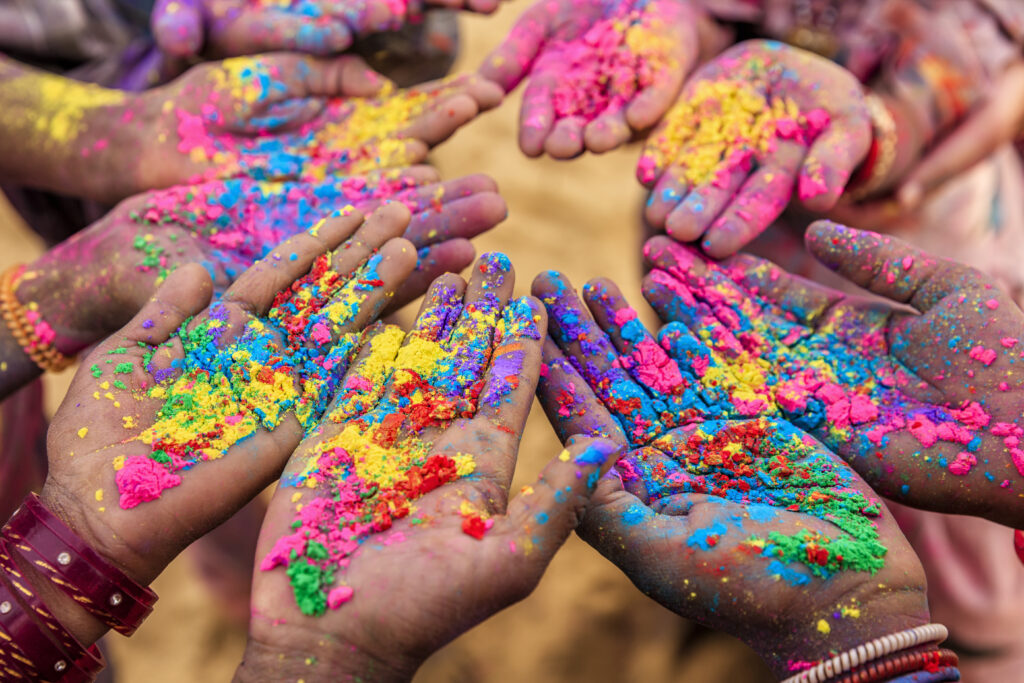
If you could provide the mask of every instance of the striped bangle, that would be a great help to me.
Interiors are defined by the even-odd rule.
[[[821,683],[849,671],[853,668],[881,658],[893,653],[908,649],[924,643],[943,642],[948,636],[948,629],[943,624],[928,624],[878,638],[822,661],[808,669],[787,679],[782,683]]]
[[[929,651],[902,652],[885,659],[869,663],[856,668],[835,681],[835,683],[877,683],[890,680],[895,676],[922,671],[933,671],[958,666],[958,656],[949,649],[936,649]]]

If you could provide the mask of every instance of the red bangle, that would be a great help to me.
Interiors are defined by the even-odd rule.
[[[847,673],[841,678],[835,679],[834,683],[877,683],[888,680],[895,676],[918,671],[936,671],[943,668],[958,666],[958,657],[953,651],[946,649],[936,650],[899,653],[885,659],[873,661],[856,668]]]
[[[33,680],[56,681],[63,683],[88,683],[106,665],[103,656],[95,645],[87,649],[57,620],[43,602],[36,596],[30,583],[25,580],[10,554],[5,542],[0,540],[0,609],[0,631],[11,648],[11,660]]]
[[[1024,564],[1024,531],[1018,530],[1014,530],[1013,537],[1014,548],[1019,560]]]
[[[131,636],[152,610],[157,597],[149,588],[139,585],[95,552],[58,518],[47,509],[35,494],[30,493],[2,530],[12,549],[30,563],[63,592],[105,624],[123,635]]]

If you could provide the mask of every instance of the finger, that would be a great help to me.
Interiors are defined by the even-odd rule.
[[[780,215],[789,203],[796,180],[796,175],[806,151],[803,146],[789,140],[779,140],[770,162],[758,168],[747,178],[736,197],[708,229],[703,245],[706,253],[714,258],[725,258],[735,253],[759,235]]]
[[[429,108],[413,120],[411,124],[402,131],[401,135],[411,137],[421,141],[430,146],[434,146],[445,140],[459,128],[475,118],[480,111],[478,103],[468,94],[462,93],[449,97]]]
[[[1024,129],[1024,65],[1018,62],[1009,67],[1000,77],[992,92],[1000,94],[991,98],[959,124],[912,169],[897,192],[897,198],[906,211],[917,208],[924,196],[944,183],[966,171],[987,157],[1001,145],[1018,137]]]
[[[898,239],[866,231],[860,231],[828,221],[816,221],[806,230],[805,239],[809,250],[821,262],[848,280],[880,296],[903,303],[908,303],[920,311],[926,311],[946,297],[962,288],[973,288],[985,280],[984,276],[965,265],[931,256]]]
[[[582,519],[602,474],[610,469],[622,451],[621,446],[607,440],[585,437],[576,440],[544,468],[536,483],[515,497],[509,504],[506,516],[500,523],[500,531],[513,537],[529,540],[530,553],[517,553],[512,557],[519,558],[535,567],[539,574]]]
[[[199,0],[157,0],[151,15],[151,28],[155,42],[163,53],[179,57],[193,57],[199,54],[203,46],[203,20]]]
[[[872,141],[870,118],[865,112],[859,112],[855,115],[849,115],[833,119],[828,127],[816,137],[811,145],[800,171],[798,194],[803,205],[811,211],[824,212],[835,206],[853,171],[867,155]]]
[[[359,351],[353,359],[335,397],[324,413],[325,419],[337,424],[343,424],[349,420],[369,412],[378,402],[384,390],[400,346],[405,335],[400,327],[377,322],[366,328],[361,335]]]
[[[604,153],[626,143],[631,139],[632,133],[623,110],[602,114],[585,125],[583,136],[586,148],[594,153]]]
[[[244,120],[230,126],[230,131],[249,134],[265,133],[275,131],[282,131],[298,127],[312,120],[323,111],[324,105],[322,100],[311,98],[298,98],[269,104],[260,115],[250,116]]]
[[[352,210],[345,214],[325,219],[309,230],[292,237],[277,247],[266,257],[256,263],[235,280],[222,297],[222,302],[234,302],[253,315],[263,315],[270,307],[277,293],[289,286],[308,271],[318,256],[338,246],[356,230],[362,221],[362,213]]]
[[[842,293],[801,277],[792,274],[768,261],[749,254],[738,254],[729,260],[729,264],[738,276],[738,281],[746,288],[759,297],[773,302],[782,310],[792,314],[795,320],[802,324],[816,328],[826,317],[829,310],[845,297]]]
[[[129,322],[111,338],[154,345],[162,343],[189,318],[196,315],[209,305],[213,292],[213,284],[208,272],[200,264],[186,264],[173,271],[159,287],[153,296]]]
[[[489,230],[503,221],[507,216],[507,205],[501,196],[493,192],[484,191],[461,198],[456,198],[442,204],[438,210],[424,210],[414,215],[404,236],[418,247],[423,247],[457,238],[469,239]]]
[[[577,116],[558,119],[544,143],[544,151],[555,159],[569,159],[581,155],[584,149],[584,141],[583,128],[586,122],[584,118]]]
[[[748,176],[749,169],[745,163],[731,168],[721,170],[712,182],[692,187],[682,202],[667,216],[665,224],[666,232],[678,241],[687,242],[698,240],[730,202],[736,199],[736,194]]]
[[[392,293],[415,270],[416,252],[412,244],[402,238],[394,238],[389,240],[357,270],[344,286],[339,289],[323,309],[323,313],[330,322],[331,341],[335,342],[343,335],[360,330],[377,317],[391,299]],[[314,339],[318,344],[327,341]]]
[[[645,210],[645,216],[648,222],[654,226],[663,229],[668,215],[677,208],[690,191],[690,187],[681,173],[671,172],[662,174],[649,196]]]
[[[331,269],[342,276],[349,276],[366,263],[370,256],[391,239],[403,236],[411,219],[411,214],[406,207],[398,203],[387,203],[374,211],[365,219],[352,236],[333,252],[331,260]]]
[[[438,342],[448,339],[462,311],[463,301],[467,284],[462,278],[455,274],[446,274],[436,279],[431,285],[425,296],[409,335],[418,337],[431,342]]]
[[[628,304],[615,283],[603,278],[589,282],[584,288],[584,298],[595,320],[612,341],[620,355],[616,362],[625,369],[636,382],[647,389],[654,398],[663,402],[658,408],[666,427],[671,428],[699,418],[704,412],[701,408],[702,401],[694,391],[699,387],[696,377],[684,375],[677,363],[654,339],[637,317],[636,311]]]
[[[477,400],[477,410],[473,419],[488,423],[484,428],[490,435],[485,448],[475,453],[476,474],[488,478],[505,491],[510,486],[516,459],[507,455],[516,453],[537,386],[540,368],[542,343],[546,330],[546,316],[541,303],[530,296],[511,300],[503,311],[494,336],[494,349],[484,377],[484,384]]]
[[[548,32],[547,11],[542,3],[536,3],[524,12],[506,38],[485,60],[479,70],[481,75],[497,84],[507,93],[514,89],[532,68],[535,59]]]
[[[445,204],[481,193],[497,191],[497,185],[490,177],[482,174],[476,174],[442,182],[439,177],[429,181],[417,183],[408,189],[392,194],[390,200],[399,201],[409,208],[414,214],[432,209],[438,212],[442,210]],[[437,171],[428,166],[422,166],[418,168],[430,169],[435,175]]]
[[[625,116],[628,123],[634,130],[644,130],[656,124],[678,97],[686,77],[692,69],[697,57],[698,45],[691,40],[680,39],[681,36],[696,35],[690,28],[697,20],[687,9],[685,3],[659,2],[649,7],[645,13],[644,30],[650,32],[649,41],[653,46],[647,58],[654,66],[649,84],[636,96],[626,109]]]
[[[542,407],[560,440],[564,442],[572,435],[579,434],[607,437],[625,445],[628,441],[620,426],[593,392],[586,381],[566,358],[552,339],[548,337],[543,342],[543,358],[537,395]]]
[[[617,362],[618,355],[610,340],[593,320],[589,312],[575,293],[567,279],[557,273],[549,272],[538,275],[533,284],[533,292],[547,307],[549,319],[549,334],[601,401],[620,424],[632,442],[639,443],[662,431],[659,406],[642,386],[636,383]]]
[[[555,115],[552,99],[552,94],[557,86],[556,78],[549,72],[542,72],[534,75],[530,80],[523,94],[519,120],[519,147],[527,157],[538,157],[544,150],[546,141],[555,126]]]
[[[410,302],[421,296],[435,279],[447,273],[458,273],[470,265],[475,258],[475,249],[470,241],[463,239],[452,239],[420,249],[418,253],[418,265],[400,284],[382,314],[384,316],[394,313]]]
[[[466,292],[462,311],[446,343],[447,347],[457,353],[459,359],[453,381],[457,392],[461,394],[467,387],[483,377],[483,372],[490,360],[493,336],[502,311],[509,300],[514,284],[514,272],[508,257],[501,253],[494,252],[482,255],[474,266]]]
[[[351,30],[346,23],[327,16],[311,21],[310,17],[285,10],[261,9],[234,14],[226,23],[211,29],[219,37],[214,43],[213,57],[228,57],[245,54],[257,54],[282,50],[310,54],[325,55],[341,53],[351,45],[353,38]]]

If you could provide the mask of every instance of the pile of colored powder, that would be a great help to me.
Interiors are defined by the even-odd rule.
[[[1024,431],[1015,423],[994,421],[981,402],[966,401],[959,405],[932,404],[915,399],[930,388],[913,369],[908,369],[892,355],[890,344],[901,345],[900,337],[887,338],[885,312],[864,313],[837,307],[827,321],[814,327],[799,324],[793,312],[739,284],[749,273],[707,263],[708,275],[697,278],[685,265],[671,271],[653,270],[651,280],[677,295],[670,305],[679,320],[694,320],[693,333],[662,334],[665,350],[681,363],[689,363],[704,401],[723,417],[779,416],[815,435],[836,451],[862,454],[875,453],[879,458],[895,436],[908,435],[921,447],[913,457],[959,476],[969,474],[976,465],[991,464],[977,455],[987,441],[1000,439],[1010,460],[1024,477],[1024,452],[1020,447]],[[975,352],[979,345],[956,337],[935,357],[939,375],[949,372],[954,355],[961,352],[981,368],[992,364],[989,355]],[[913,267],[913,263],[896,261],[890,268],[900,274]],[[987,471],[986,478],[1008,488],[1010,482]],[[1013,363],[1012,344],[999,350]],[[951,460],[941,454],[950,448],[960,452]],[[693,351],[694,341],[705,347],[703,351]],[[691,383],[678,388],[680,392],[693,388]],[[968,367],[966,380],[975,373]],[[700,355],[701,363],[691,362]]]
[[[193,186],[178,186],[148,193],[144,204],[129,215],[141,228],[133,246],[144,254],[140,269],[159,269],[162,276],[166,275],[169,259],[153,242],[153,229],[166,224],[176,224],[190,229],[207,244],[211,260],[223,267],[229,277],[234,278],[285,240],[298,233],[303,225],[309,225],[347,206],[368,207],[382,200],[400,201],[414,211],[421,209],[413,199],[415,180],[395,169],[369,183],[363,177],[333,178],[317,183],[259,181],[243,178],[207,182]],[[439,187],[433,209],[439,209],[444,190]]]
[[[412,524],[431,524],[430,515],[417,513],[416,500],[450,481],[472,474],[476,466],[472,453],[437,454],[426,432],[436,435],[460,418],[472,418],[482,406],[496,407],[518,384],[525,356],[519,340],[540,338],[532,310],[526,300],[514,300],[503,308],[492,293],[463,308],[455,290],[440,291],[409,335],[392,326],[373,337],[368,350],[353,367],[340,390],[336,408],[324,419],[324,437],[309,450],[305,465],[295,476],[282,478],[282,485],[315,489],[315,498],[304,503],[296,492],[296,515],[292,533],[279,539],[260,567],[265,572],[284,565],[300,610],[306,615],[319,615],[350,600],[355,590],[346,584],[334,585],[339,572],[348,566],[354,553],[372,536],[391,529],[395,521],[412,516]],[[461,510],[463,532],[480,539],[493,523],[484,512],[465,502]],[[382,543],[400,541],[401,534],[391,533]]]
[[[259,429],[274,430],[290,412],[307,431],[315,426],[337,388],[359,335],[342,333],[345,325],[351,322],[371,292],[381,284],[377,272],[381,256],[375,255],[348,279],[331,270],[331,253],[319,257],[310,273],[279,294],[267,316],[250,319],[237,339],[229,340],[223,337],[232,324],[227,306],[219,302],[210,307],[208,316],[193,327],[186,322],[164,346],[180,343],[185,355],[167,368],[160,369],[151,364],[157,348],[148,349],[143,362],[155,383],[146,389],[146,396],[163,402],[154,424],[135,437],[146,453],[119,457],[114,463],[121,507],[127,509],[160,496],[162,491],[181,483],[181,473],[203,461],[223,457],[230,447],[255,434]],[[132,373],[131,363],[107,368],[93,365],[93,375],[104,385],[119,374]],[[112,365],[120,348],[107,363]]]
[[[614,16],[598,20],[579,39],[554,41],[545,48],[544,63],[558,65],[560,72],[551,96],[556,118],[580,117],[589,122],[602,114],[621,111],[643,90],[653,83],[658,72],[674,67],[665,56],[671,52],[669,39],[652,30],[651,22],[660,22],[659,18],[626,6],[618,10]]]
[[[680,100],[667,114],[664,125],[650,140],[638,165],[638,175],[643,183],[656,180],[656,171],[672,165],[682,183],[692,186],[715,184],[722,187],[733,169],[750,169],[754,163],[763,161],[773,153],[778,139],[812,141],[830,122],[829,113],[820,107],[803,112],[791,97],[772,94],[771,84],[781,67],[761,65],[756,71],[764,72],[747,80],[698,80],[687,97]]]
[[[880,544],[876,519],[881,513],[879,502],[870,500],[852,486],[854,477],[849,469],[833,458],[809,437],[782,420],[762,418],[745,421],[709,421],[667,434],[651,443],[654,451],[672,456],[649,461],[647,449],[639,451],[633,468],[626,469],[624,478],[640,476],[653,499],[685,492],[712,495],[756,510],[755,518],[774,519],[776,514],[763,506],[811,516],[835,526],[840,531],[834,536],[804,528],[793,535],[772,531],[765,537],[750,536],[745,543],[762,550],[762,555],[788,563],[803,563],[814,575],[824,578],[843,570],[875,572],[883,567],[886,548]],[[714,544],[701,529],[689,545],[709,550]],[[727,527],[720,523],[717,535],[726,534]],[[747,533],[739,523],[738,531]]]
[[[177,108],[178,149],[195,163],[211,167],[198,181],[242,175],[261,180],[285,178],[317,183],[334,174],[356,175],[383,168],[406,166],[413,162],[403,132],[447,86],[444,80],[433,90],[396,90],[388,84],[375,98],[333,98],[317,117],[288,132],[266,132],[246,137],[228,132],[219,105],[221,95],[217,92],[229,74],[235,83],[234,92],[250,107],[272,100],[284,86],[263,59],[257,58],[228,59],[229,67],[222,73],[214,71],[211,77],[214,88],[209,100],[198,114]],[[281,122],[271,118],[261,119],[267,128]]]

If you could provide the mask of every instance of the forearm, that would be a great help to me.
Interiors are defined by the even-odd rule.
[[[0,118],[3,124],[0,139],[0,181],[54,191],[67,195],[111,203],[133,191],[134,169],[124,168],[119,159],[131,158],[123,151],[138,148],[132,132],[136,128],[126,125],[124,118],[131,95],[36,70],[0,56]]]

